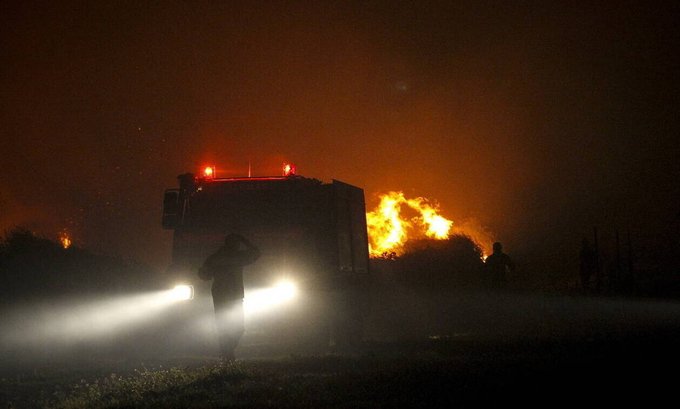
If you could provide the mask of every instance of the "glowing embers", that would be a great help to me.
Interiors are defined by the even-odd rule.
[[[390,192],[380,196],[380,202],[376,210],[366,213],[369,241],[369,252],[372,257],[379,257],[383,255],[393,253],[400,256],[403,252],[405,243],[409,238],[426,237],[440,240],[448,238],[453,222],[438,214],[439,208],[435,205],[431,204],[424,198],[407,199],[402,192]],[[402,210],[404,206],[413,211],[415,215],[408,217],[403,215]]]
[[[244,308],[246,315],[252,315],[267,311],[279,307],[292,301],[297,295],[297,288],[295,284],[289,281],[281,281],[272,287],[246,291],[244,301]]]
[[[183,301],[190,300],[194,298],[194,286],[181,284],[174,287],[169,294],[172,299],[178,301]]]
[[[71,247],[72,243],[72,241],[67,231],[66,230],[62,230],[59,234],[59,241],[63,249],[67,249]]]

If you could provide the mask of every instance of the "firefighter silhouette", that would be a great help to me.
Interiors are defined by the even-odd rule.
[[[243,300],[244,296],[243,275],[244,266],[251,264],[259,258],[260,254],[259,249],[242,236],[238,234],[228,234],[225,239],[224,245],[216,252],[208,257],[198,272],[200,278],[204,280],[213,280],[212,287],[212,294],[216,320],[216,325],[221,353],[223,357],[230,360],[234,360],[234,352],[244,332],[244,321]]]
[[[496,241],[493,245],[493,254],[487,257],[485,264],[486,274],[489,286],[492,288],[504,288],[507,284],[507,274],[514,269],[514,265],[509,256],[502,251],[502,244]]]

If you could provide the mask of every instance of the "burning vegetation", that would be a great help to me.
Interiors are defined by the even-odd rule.
[[[374,258],[402,256],[410,250],[414,250],[415,241],[424,240],[431,242],[447,240],[456,235],[466,236],[476,244],[481,250],[483,259],[489,254],[491,249],[491,244],[494,240],[493,235],[472,218],[457,224],[441,215],[439,206],[426,198],[420,197],[412,199],[406,198],[403,192],[393,191],[379,195],[380,202],[376,208],[366,214],[367,221],[370,257]]]
[[[369,236],[369,251],[371,257],[380,257],[391,254],[399,256],[403,254],[406,242],[410,239],[427,238],[442,240],[448,238],[453,222],[440,215],[438,206],[421,197],[413,199],[407,199],[402,192],[392,192],[380,195],[380,203],[375,210],[367,213],[367,224]]]

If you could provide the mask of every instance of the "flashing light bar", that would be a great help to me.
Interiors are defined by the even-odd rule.
[[[284,163],[282,168],[283,172],[283,176],[287,177],[296,175],[296,167],[294,164],[288,163]]]
[[[215,165],[213,165],[203,167],[201,174],[201,178],[209,180],[217,179],[217,171]],[[282,176],[278,176],[284,178],[293,176],[297,175],[297,169],[295,164],[286,162],[282,166]],[[273,176],[263,177],[257,177],[253,178],[251,175],[250,165],[249,164],[248,174],[247,178],[258,179],[275,179],[278,178]],[[241,176],[236,178],[227,178],[230,179],[241,179]]]
[[[214,166],[206,166],[203,171],[203,175],[206,179],[207,178],[211,179],[215,177],[215,170]]]

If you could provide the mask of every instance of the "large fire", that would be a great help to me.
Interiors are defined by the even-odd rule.
[[[407,199],[402,192],[392,192],[380,196],[380,203],[375,210],[367,213],[367,224],[369,236],[369,251],[371,257],[378,257],[388,254],[402,255],[405,243],[409,237],[426,237],[434,239],[448,239],[454,221],[449,220],[438,214],[438,206],[421,197],[413,199]],[[404,207],[413,211],[415,215],[409,218],[401,214]]]

